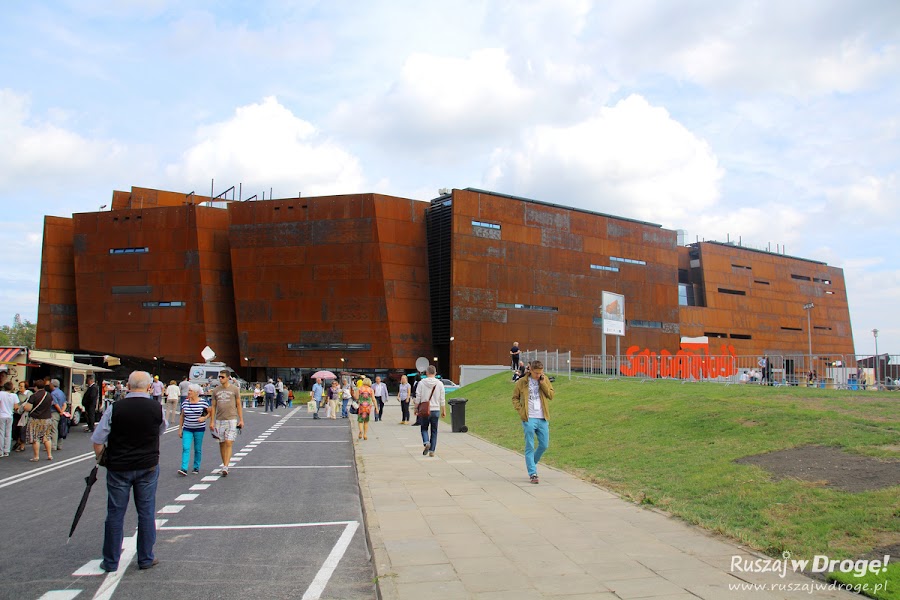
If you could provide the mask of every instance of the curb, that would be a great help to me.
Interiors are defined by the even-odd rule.
[[[362,456],[357,451],[358,440],[356,436],[359,430],[358,423],[351,418],[351,425],[350,429],[363,515],[363,523],[366,534],[367,543],[372,561],[376,597],[380,600],[399,600],[399,595],[392,575],[392,564],[380,531],[380,525],[373,504],[365,473],[365,467]]]

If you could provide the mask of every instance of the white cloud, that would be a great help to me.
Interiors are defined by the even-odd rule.
[[[900,204],[900,186],[896,175],[892,174],[885,177],[867,176],[836,189],[828,190],[827,195],[828,199],[838,213],[844,215],[845,222],[861,225],[884,219],[888,219],[889,226],[893,226],[892,220]]]
[[[798,96],[854,91],[867,88],[897,70],[900,60],[895,24],[899,13],[895,2],[868,2],[865,9],[845,2],[803,1],[778,4],[742,0],[726,3],[694,3],[690,5],[676,5],[664,0],[630,1],[598,4],[595,13],[602,50],[614,49],[612,58],[619,76],[626,79],[640,72],[661,72],[710,87],[758,94],[772,91]]]
[[[485,178],[486,187],[494,190],[539,198],[619,215],[678,225],[689,216],[714,206],[719,196],[719,182],[723,174],[710,147],[673,119],[664,108],[651,106],[643,97],[632,95],[611,107],[603,107],[590,119],[569,127],[537,126],[527,131],[521,143],[496,150]]]
[[[51,191],[103,180],[138,158],[132,154],[126,146],[115,140],[105,139],[91,139],[52,122],[31,116],[29,96],[7,89],[0,89],[0,137],[4,142],[0,147],[0,193],[8,193],[12,190],[30,189],[37,188]],[[51,110],[50,115],[62,114]]]
[[[276,197],[289,197],[301,191],[304,195],[365,192],[365,180],[357,158],[333,141],[321,135],[312,124],[295,116],[274,97],[267,97],[260,103],[239,107],[229,120],[198,128],[196,144],[183,153],[181,162],[167,166],[166,174],[177,189],[192,188],[211,179],[243,184],[245,195],[252,195],[257,186],[264,190],[274,188]]]
[[[337,126],[349,135],[361,135],[380,140],[390,139],[414,146],[439,146],[463,141],[481,140],[508,133],[515,127],[534,99],[534,93],[521,85],[509,69],[509,57],[503,49],[489,48],[473,52],[466,58],[447,57],[416,53],[407,58],[396,81],[380,94],[341,103],[336,110],[333,119]]]

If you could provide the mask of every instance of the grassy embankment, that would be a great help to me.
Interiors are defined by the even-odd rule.
[[[776,478],[758,467],[734,463],[740,457],[808,445],[836,446],[853,453],[880,458],[900,458],[900,394],[699,383],[617,381],[605,382],[584,378],[556,378],[556,397],[551,410],[551,447],[543,461],[597,483],[634,502],[656,506],[692,523],[728,536],[775,557],[789,550],[795,559],[825,554],[834,559],[853,558],[879,547],[900,543],[900,485],[856,494],[824,487],[822,483]],[[467,397],[467,424],[472,433],[510,449],[522,452],[522,432],[510,402],[513,385],[505,374],[469,385],[450,396]]]

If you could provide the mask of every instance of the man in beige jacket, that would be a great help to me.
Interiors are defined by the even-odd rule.
[[[554,390],[548,378],[544,376],[544,366],[540,361],[534,360],[529,364],[530,373],[516,381],[512,402],[522,421],[525,440],[525,461],[531,483],[538,484],[539,480],[536,467],[542,456],[549,446],[549,402],[554,398]],[[536,450],[534,442],[537,436],[538,445]]]

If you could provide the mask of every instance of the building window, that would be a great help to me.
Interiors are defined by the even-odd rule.
[[[590,264],[590,268],[594,270],[599,270],[613,272],[619,272],[619,268],[615,267],[600,265]]]
[[[476,221],[474,219],[471,224],[476,227],[480,227],[490,229],[501,230],[501,225],[492,223]]]
[[[143,308],[163,308],[178,307],[182,307],[186,306],[186,302],[182,301],[150,301],[142,303]]]
[[[830,290],[826,290],[825,293],[826,294],[830,295],[834,295],[835,292],[834,292]]]
[[[497,308],[514,309],[531,310],[547,312],[558,312],[558,307],[534,305],[530,305],[514,303],[497,303]]]
[[[739,290],[735,290],[724,288],[718,288],[718,292],[725,294],[745,296],[747,291]]]
[[[287,343],[288,350],[329,350],[352,351],[367,351],[371,350],[371,344],[367,343]]]
[[[803,328],[781,326],[781,330],[790,331],[802,331],[802,329]]]
[[[813,278],[813,282],[820,283],[822,283],[826,285],[831,285],[831,281],[827,279],[819,278]]]
[[[817,330],[819,330],[832,331],[832,327],[824,326],[814,326],[813,328]]]
[[[811,281],[811,277],[802,275],[795,274],[791,274],[791,278],[797,280],[807,281]]]
[[[642,260],[626,258],[610,256],[610,261],[626,263],[627,264],[646,265],[646,262]]]
[[[152,293],[152,286],[112,286],[111,291],[113,295],[142,294],[148,294]]]
[[[643,320],[629,320],[628,323],[631,327],[646,328],[658,329],[662,329],[662,322],[651,321]]]
[[[679,298],[679,306],[697,306],[694,292],[694,287],[690,284],[679,284],[678,288]]]
[[[124,254],[128,254],[149,253],[149,247],[133,247],[129,248],[109,248],[109,254],[113,255]]]
[[[715,332],[704,332],[704,336],[712,338],[726,338],[729,336],[725,333]]]
[[[748,270],[752,270],[752,267],[743,265],[735,264],[731,264],[732,268],[735,269]]]
[[[755,283],[763,285],[770,285],[770,282],[763,280],[754,280],[754,284]]]
[[[730,333],[730,338],[735,339],[743,339],[747,340],[752,339],[752,336],[748,334],[736,334],[732,333],[731,335]]]

